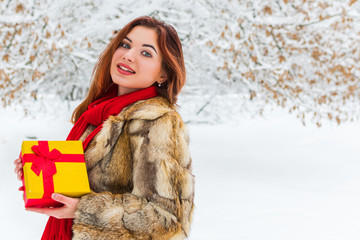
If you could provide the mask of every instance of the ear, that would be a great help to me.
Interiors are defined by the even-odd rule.
[[[162,72],[162,73],[159,80],[158,79],[158,83],[162,83],[166,81],[167,79],[167,74],[164,72]]]

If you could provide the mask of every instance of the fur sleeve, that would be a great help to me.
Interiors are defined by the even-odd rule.
[[[74,239],[169,239],[178,240],[186,238],[190,230],[191,216],[193,211],[194,187],[194,177],[191,172],[191,160],[188,149],[188,137],[185,126],[177,112],[170,112],[155,120],[133,120],[127,128],[133,163],[133,170],[132,174],[133,188],[132,192],[123,194],[95,193],[82,197],[77,209],[74,228]]]

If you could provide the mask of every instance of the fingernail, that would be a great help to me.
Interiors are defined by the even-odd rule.
[[[52,194],[52,199],[57,199],[57,194],[55,193]]]

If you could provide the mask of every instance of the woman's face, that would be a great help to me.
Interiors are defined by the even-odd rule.
[[[156,82],[160,83],[166,80],[162,67],[162,58],[159,47],[157,43],[157,35],[155,30],[153,29],[142,26],[137,26],[132,29],[121,43],[115,52],[112,58],[110,70],[110,74],[113,82],[119,86],[118,95],[124,94],[148,87]]]

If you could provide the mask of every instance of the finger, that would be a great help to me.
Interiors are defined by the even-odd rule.
[[[17,159],[14,161],[14,165],[18,165],[17,164],[21,163],[21,159]]]
[[[61,211],[60,209],[62,208],[40,208],[32,207],[28,207],[24,209],[27,211],[29,211],[38,213],[45,214],[49,216],[57,216],[57,214]]]
[[[16,164],[14,170],[14,171],[16,174],[19,170],[19,166],[20,165]]]
[[[53,193],[51,197],[56,201],[62,203],[66,205],[71,205],[74,201],[74,199],[70,197],[67,197],[63,195],[57,193]]]
[[[21,159],[18,159],[14,161],[14,165],[17,165],[15,166],[20,165],[22,166],[22,162]]]
[[[49,212],[49,208],[38,208],[32,207],[28,207],[24,209],[27,211],[36,212],[36,213],[47,214],[47,216]]]
[[[14,171],[16,173],[20,170],[22,170],[23,169],[22,165],[16,165]]]
[[[17,174],[17,176],[18,180],[22,180],[23,172],[24,171],[19,171]]]

